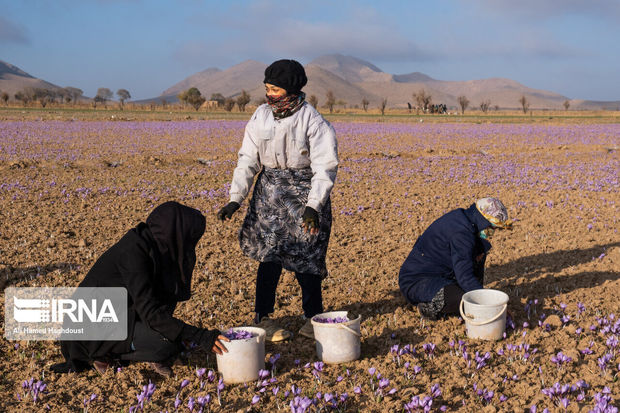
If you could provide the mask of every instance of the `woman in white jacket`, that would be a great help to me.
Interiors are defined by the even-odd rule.
[[[313,330],[309,318],[323,311],[321,288],[321,280],[327,276],[325,260],[332,223],[330,193],[335,181],[338,166],[337,143],[334,128],[305,99],[305,95],[301,90],[308,81],[303,66],[295,60],[278,60],[265,69],[266,104],[259,106],[247,125],[230,189],[230,202],[217,213],[220,220],[229,219],[249,193],[254,177],[258,173],[249,207],[239,235],[241,250],[248,256],[260,262],[257,273],[255,312],[257,324],[267,330],[267,340],[278,341],[290,338],[291,333],[278,326],[269,316],[274,310],[277,285],[283,268],[294,272],[302,290],[302,306],[307,320],[299,334],[313,338]]]

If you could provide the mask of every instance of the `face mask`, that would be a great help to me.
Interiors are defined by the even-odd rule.
[[[480,238],[485,239],[490,239],[493,235],[495,231],[496,230],[492,227],[488,227],[481,231],[480,232],[479,234]]]

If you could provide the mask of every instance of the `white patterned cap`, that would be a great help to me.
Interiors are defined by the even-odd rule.
[[[512,222],[508,220],[508,213],[506,208],[498,198],[488,197],[477,200],[475,205],[478,211],[492,224],[497,227],[510,229]]]

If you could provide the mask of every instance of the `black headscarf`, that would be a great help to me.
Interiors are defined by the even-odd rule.
[[[159,279],[160,286],[166,294],[170,294],[174,296],[175,301],[184,301],[190,299],[191,289],[191,279],[196,260],[195,248],[199,240],[205,232],[206,218],[197,210],[176,202],[170,201],[157,206],[147,218],[146,223],[161,255],[161,269],[156,275]]]

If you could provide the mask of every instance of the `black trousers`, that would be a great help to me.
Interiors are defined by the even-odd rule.
[[[279,263],[271,262],[260,262],[257,273],[256,292],[255,309],[257,321],[266,316],[274,311],[277,286],[282,272],[282,267]],[[302,294],[302,306],[305,316],[309,318],[315,315],[323,312],[321,284],[322,280],[320,276],[312,274],[295,273],[296,278],[301,288]]]
[[[133,352],[120,355],[121,360],[133,361],[156,362],[161,362],[179,354],[183,350],[182,343],[170,341],[154,330],[151,329],[141,321],[137,320],[134,329],[134,334],[132,344]]]

